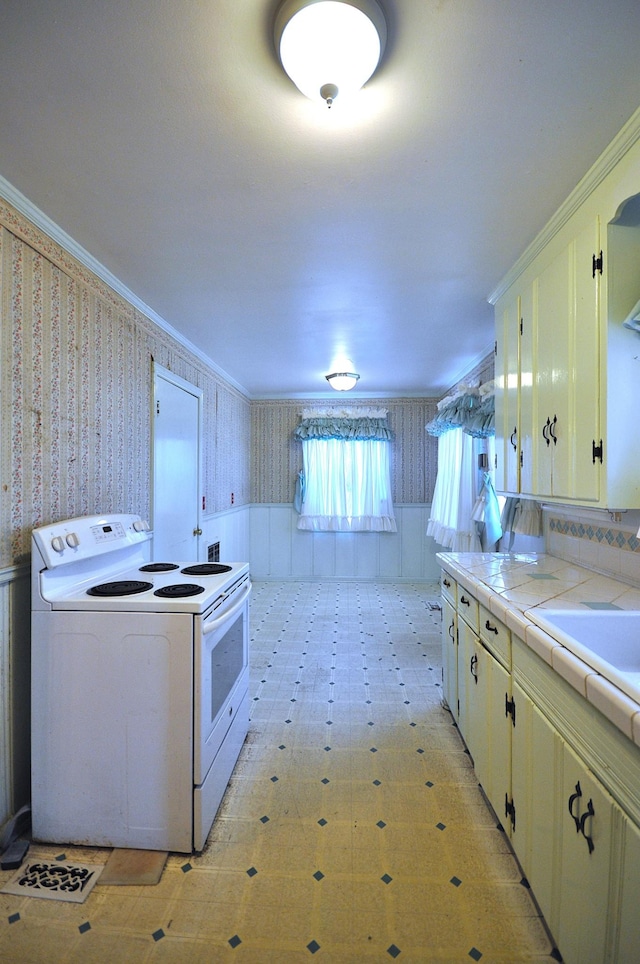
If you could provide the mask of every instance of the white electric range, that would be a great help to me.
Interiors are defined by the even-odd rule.
[[[204,846],[248,729],[248,657],[250,581],[248,563],[150,562],[151,533],[148,524],[138,515],[116,513],[74,519],[34,529],[32,541],[32,812],[33,838],[41,841],[191,852]]]

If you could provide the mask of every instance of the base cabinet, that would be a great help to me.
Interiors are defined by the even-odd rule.
[[[465,590],[463,608],[443,602],[443,655],[449,664],[444,677],[448,681],[447,702],[458,710],[457,723],[472,757],[479,782],[501,820],[565,964],[636,964],[640,959],[640,829],[637,818],[640,790],[640,751],[519,638],[498,622]]]

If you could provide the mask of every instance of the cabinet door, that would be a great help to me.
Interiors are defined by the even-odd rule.
[[[611,797],[570,748],[565,744],[563,748],[563,768],[562,797],[564,805],[561,828],[561,886],[549,922],[566,964],[599,964],[612,958],[607,953],[610,889],[610,875],[614,804]]]
[[[599,308],[600,274],[594,267],[594,257],[599,250],[599,222],[596,218],[540,273],[534,283],[533,407],[534,495],[596,502],[599,496],[600,462],[594,462],[593,445],[599,443],[600,373],[600,353]]]
[[[454,718],[458,720],[458,655],[457,616],[456,611],[448,599],[442,598],[442,654],[443,676],[443,690],[444,698]]]
[[[529,284],[522,292],[520,300],[520,386],[518,431],[519,455],[519,470],[520,492],[530,495],[535,494],[534,477],[534,431],[536,427],[534,421],[534,338],[536,331],[534,312],[534,286]]]
[[[533,436],[535,473],[534,477],[535,493],[540,496],[550,496],[554,495],[553,474],[553,464],[559,433],[566,440],[569,405],[569,339],[570,283],[568,250],[565,250],[542,271],[534,283],[536,310],[536,328],[534,338],[534,404],[533,409],[534,427]]]
[[[504,811],[504,799],[510,794],[511,742],[511,718],[506,715],[505,704],[510,688],[510,677],[506,671],[488,651],[469,627],[461,619],[458,624],[459,640],[459,697],[462,692],[459,727],[473,760],[476,775],[495,811],[502,820]],[[464,682],[460,684],[460,674],[464,675]]]
[[[639,957],[640,941],[640,832],[623,814],[622,819],[623,832],[622,837],[622,866],[620,884],[620,897],[619,928],[615,960],[621,964],[635,960]]]
[[[600,302],[601,274],[594,266],[593,257],[600,250],[599,235],[599,221],[597,220],[578,235],[570,247],[570,268],[572,275],[573,305],[570,336],[570,353],[571,357],[570,382],[572,389],[569,395],[569,434],[565,447],[569,461],[566,478],[567,494],[576,499],[596,502],[600,495],[601,461],[594,459],[593,446],[600,444],[600,417],[601,391],[600,384]]]
[[[476,688],[474,677],[476,658],[476,647],[479,643],[478,637],[464,619],[458,615],[457,625],[458,635],[458,654],[457,673],[458,691],[457,695],[458,715],[458,726],[468,748],[472,752],[469,741],[470,737],[470,709],[473,718],[474,705],[477,701],[475,695],[470,688]],[[470,739],[473,743],[473,735]]]
[[[475,772],[479,782],[484,786],[488,780],[490,768],[490,752],[487,722],[489,715],[490,689],[490,673],[486,651],[473,633],[467,629],[464,639],[464,655],[465,671],[467,675],[466,686],[465,728],[462,733],[473,760]]]
[[[519,408],[520,362],[519,352],[520,338],[520,296],[508,293],[505,301],[498,306],[496,314],[496,348],[495,369],[496,391],[495,405],[496,487],[498,491],[515,494],[520,491],[519,472]]]
[[[550,925],[554,902],[554,887],[555,869],[559,862],[559,838],[556,832],[562,757],[562,743],[556,732],[517,683],[512,680],[512,696],[515,707],[515,723],[512,730],[512,798],[516,818],[509,827],[512,844],[544,916]]]
[[[504,822],[505,800],[511,798],[511,762],[512,730],[513,726],[511,716],[507,714],[506,704],[510,697],[511,685],[510,675],[491,654],[484,650],[484,661],[489,681],[488,717],[486,727],[489,749],[489,765],[483,786],[496,812]]]

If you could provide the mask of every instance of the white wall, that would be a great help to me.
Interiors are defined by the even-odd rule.
[[[433,581],[439,579],[439,567],[435,557],[440,548],[425,532],[431,505],[426,504],[394,506],[398,533],[333,533],[301,531],[297,529],[298,515],[290,504],[254,504],[251,509],[250,554],[251,571],[254,579],[310,579],[314,578],[415,581]]]

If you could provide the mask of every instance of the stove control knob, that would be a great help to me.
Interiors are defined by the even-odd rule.
[[[65,545],[63,540],[61,536],[56,536],[51,539],[51,546],[55,552],[61,553],[64,551]]]
[[[75,548],[79,546],[79,542],[80,542],[79,538],[75,532],[71,532],[66,537],[66,541],[67,545],[71,548]]]
[[[149,531],[149,523],[143,520],[139,521],[134,521],[133,524],[134,531],[138,532],[142,532]]]

